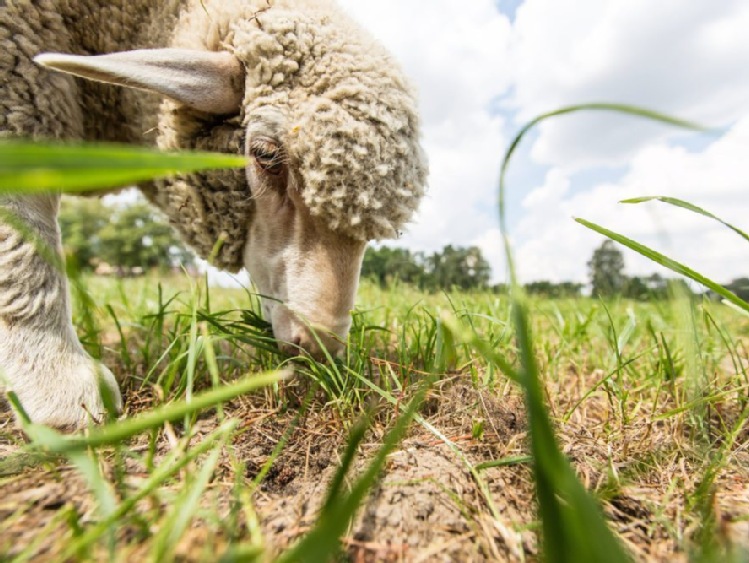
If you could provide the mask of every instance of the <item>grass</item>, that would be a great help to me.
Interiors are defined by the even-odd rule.
[[[246,166],[246,158],[237,156],[194,152],[190,154],[161,152],[124,145],[64,145],[15,140],[11,142],[7,140],[0,141],[0,193],[14,193],[20,190],[29,193],[66,189],[75,192],[115,188],[133,184],[156,177],[183,172],[233,167],[240,168]]]
[[[54,510],[41,511],[31,503],[0,507],[7,528],[0,536],[0,549],[21,557],[52,553],[82,559],[102,557],[209,560],[219,552],[238,559],[281,553],[301,538],[333,538],[344,537],[343,548],[350,556],[388,554],[385,537],[419,538],[409,557],[427,550],[433,542],[446,541],[454,556],[518,559],[537,555],[539,524],[529,458],[538,456],[529,443],[521,390],[480,349],[482,342],[515,366],[519,351],[510,329],[513,311],[505,297],[489,294],[420,294],[409,287],[386,291],[367,283],[362,286],[347,359],[332,367],[306,360],[292,382],[229,401],[199,416],[195,412],[203,397],[230,392],[243,375],[289,367],[289,361],[267,346],[267,336],[244,307],[258,302],[242,290],[207,289],[200,280],[180,278],[115,280],[96,278],[80,280],[101,305],[92,311],[78,298],[74,312],[77,323],[89,314],[86,346],[110,366],[124,385],[129,419],[78,438],[34,435],[34,446],[24,445],[7,420],[1,438],[7,452],[2,467],[42,449],[50,455],[30,475],[28,468],[7,471],[0,485],[7,502],[61,480],[74,482]],[[603,504],[610,526],[635,558],[670,559],[678,554],[727,552],[732,534],[741,531],[749,503],[746,417],[749,393],[745,344],[749,319],[732,309],[706,300],[689,306],[696,322],[685,328],[672,304],[538,299],[527,304],[543,392],[561,449],[580,480]],[[358,505],[380,469],[385,472],[376,490],[413,492],[402,510],[420,511],[420,495],[433,496],[443,508],[424,503],[459,530],[429,531],[437,522],[400,515],[405,532],[378,514],[350,525],[335,512],[346,503]],[[450,469],[436,475],[415,463],[396,472],[392,461],[414,446],[425,459],[437,455]],[[417,422],[404,442],[391,436],[388,449],[380,449],[387,429],[405,412],[398,431],[413,414]],[[332,479],[339,452],[343,457],[333,508],[326,504],[321,479]],[[18,542],[22,530],[36,519],[46,532],[39,544]],[[685,382],[694,368],[709,375],[697,398],[687,393]],[[685,333],[698,340],[699,366],[686,361]],[[424,401],[406,404],[423,382],[434,382]],[[314,528],[316,510],[305,503],[329,507],[321,512],[325,526]],[[307,552],[303,541],[284,558],[295,561]],[[75,470],[51,454],[64,451]],[[286,517],[288,521],[280,532],[271,521]],[[304,448],[318,448],[326,454],[318,459]],[[278,503],[285,502],[291,515],[279,514]],[[353,423],[363,415],[371,421],[363,426]],[[193,409],[186,406],[190,387]],[[293,397],[295,383],[304,389]]]

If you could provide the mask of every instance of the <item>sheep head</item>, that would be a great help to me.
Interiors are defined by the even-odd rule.
[[[212,148],[225,151],[240,138],[249,161],[244,177],[253,203],[244,221],[241,260],[263,297],[263,311],[282,347],[294,352],[300,348],[320,356],[323,348],[338,354],[349,330],[360,268],[367,241],[392,237],[411,217],[422,194],[426,173],[425,160],[418,143],[418,126],[413,98],[390,59],[370,58],[368,42],[353,48],[349,42],[339,57],[333,48],[304,67],[292,59],[270,59],[262,54],[269,42],[255,36],[233,52],[177,49],[144,50],[89,57],[44,54],[36,60],[46,66],[89,79],[150,91],[166,97],[159,116],[160,146],[168,148]],[[208,253],[190,239],[189,229],[177,227],[204,256]],[[200,134],[212,139],[208,144],[195,142]],[[266,34],[270,31],[250,27],[253,34]],[[197,184],[191,189],[198,194],[206,189]]]

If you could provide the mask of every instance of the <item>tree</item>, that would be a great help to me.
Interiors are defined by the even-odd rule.
[[[111,212],[102,202],[100,198],[64,198],[61,207],[58,219],[62,235],[62,239],[66,255],[69,262],[74,262],[78,268],[86,270],[94,269],[99,247],[99,231],[108,223]]]
[[[728,285],[727,283],[724,287],[736,295],[743,300],[749,302],[749,279],[744,277],[732,280]]]
[[[368,248],[363,261],[362,276],[370,278],[378,282],[384,288],[396,280],[433,291],[459,288],[464,290],[487,287],[491,276],[491,268],[478,247],[455,247],[448,245],[441,251],[427,256],[420,252],[413,253],[405,249],[385,247],[377,248]]]
[[[610,297],[622,294],[624,288],[627,281],[627,277],[624,273],[624,264],[623,255],[612,240],[605,240],[594,252],[592,258],[587,264],[590,274],[590,278],[592,286],[592,295],[596,297]]]
[[[164,222],[156,220],[150,207],[143,202],[111,209],[111,220],[99,231],[100,245],[100,258],[110,264],[125,268],[141,268],[145,270],[156,268],[169,268],[180,263],[186,264],[192,261],[192,257],[177,238],[172,228]]]
[[[636,300],[645,301],[654,297],[654,293],[643,278],[635,276],[636,277],[627,278],[623,290],[624,297]]]
[[[524,285],[526,292],[530,295],[537,295],[552,298],[570,298],[579,297],[583,286],[583,284],[572,282],[564,282],[558,283],[542,280],[528,283]]]
[[[568,281],[557,284],[557,297],[579,297],[585,284],[574,282],[570,282]]]
[[[422,286],[424,276],[423,257],[422,253],[412,253],[406,249],[383,247],[377,249],[369,247],[365,254],[362,267],[362,277],[370,278],[378,282],[381,287],[386,287],[391,283],[396,280],[406,283]]]
[[[105,262],[116,268],[128,269],[139,268],[146,270],[154,268],[169,268],[179,264],[190,265],[194,258],[192,254],[177,237],[172,228],[166,223],[155,218],[152,209],[143,202],[125,205],[106,205],[98,198],[75,198],[64,201],[60,215],[60,222],[64,247],[69,260],[74,260],[80,269],[94,269],[99,262]]]
[[[491,269],[478,247],[474,246],[465,248],[448,245],[440,252],[434,253],[426,262],[427,272],[429,276],[427,286],[433,289],[448,289],[455,288],[466,289],[483,288],[487,287],[491,274]]]

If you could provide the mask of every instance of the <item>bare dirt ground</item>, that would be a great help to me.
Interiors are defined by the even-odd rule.
[[[390,456],[384,473],[342,541],[348,561],[437,561],[536,560],[538,552],[531,465],[520,463],[479,471],[479,482],[461,457],[474,464],[528,454],[524,408],[515,388],[491,395],[475,390],[468,377],[455,376],[435,390],[422,409],[422,417],[447,437],[462,454],[417,422],[400,448]],[[604,396],[593,395],[565,424],[559,424],[560,441],[585,485],[606,497],[604,507],[612,525],[637,560],[687,560],[678,540],[694,533],[695,522],[687,516],[681,489],[698,486],[700,459],[679,446],[684,429],[665,422],[655,427],[643,415],[623,429],[600,431],[607,424],[610,407]],[[345,423],[333,408],[313,405],[304,419],[299,422],[253,499],[266,545],[277,554],[303,535],[313,524],[346,439]],[[0,554],[9,559],[35,542],[35,561],[55,561],[71,535],[63,512],[74,506],[83,526],[96,521],[95,502],[83,479],[64,462],[10,466],[6,463],[0,472]],[[230,447],[245,466],[244,480],[253,480],[298,413],[268,408],[264,396],[239,399],[226,407],[226,414],[240,419],[245,429]],[[735,461],[719,478],[715,501],[723,535],[749,545],[749,453],[736,451]],[[196,520],[181,542],[176,556],[182,561],[215,560],[229,542],[210,523]],[[203,500],[220,505],[228,513],[232,487],[237,479],[227,451]],[[138,560],[146,555],[139,535],[124,528],[118,539],[118,555],[123,560]],[[355,465],[360,470],[375,451],[386,429],[385,424],[374,425]],[[0,459],[15,459],[19,446],[12,439],[0,444]],[[142,467],[129,463],[127,480],[135,484],[146,478]],[[207,433],[217,426],[216,416],[207,414],[200,419],[201,430]],[[14,440],[11,416],[0,412],[0,427]],[[171,448],[169,437],[164,434],[157,445],[162,455]],[[604,495],[614,474],[621,485]],[[130,408],[138,411],[149,406],[146,399]],[[145,446],[135,439],[131,446],[135,451]],[[560,413],[569,406],[555,401]],[[477,423],[483,423],[483,433],[476,435]]]

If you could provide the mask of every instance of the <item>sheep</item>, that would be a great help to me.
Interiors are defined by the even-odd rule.
[[[139,189],[167,218],[196,253],[230,272],[245,267],[263,298],[262,310],[283,350],[321,354],[320,344],[337,354],[349,330],[361,264],[367,241],[392,237],[411,219],[425,190],[427,164],[421,146],[415,95],[392,56],[329,0],[8,0],[0,2],[0,137],[154,144],[163,149],[196,149],[245,154],[249,163],[245,170],[208,172],[142,184]],[[118,410],[123,401],[112,373],[85,354],[72,325],[65,275],[39,253],[39,242],[60,252],[60,235],[56,219],[60,194],[1,196],[0,205],[0,275],[0,372],[34,423],[77,429],[105,411],[100,388],[108,389]],[[6,219],[9,215],[24,223],[25,229]]]

